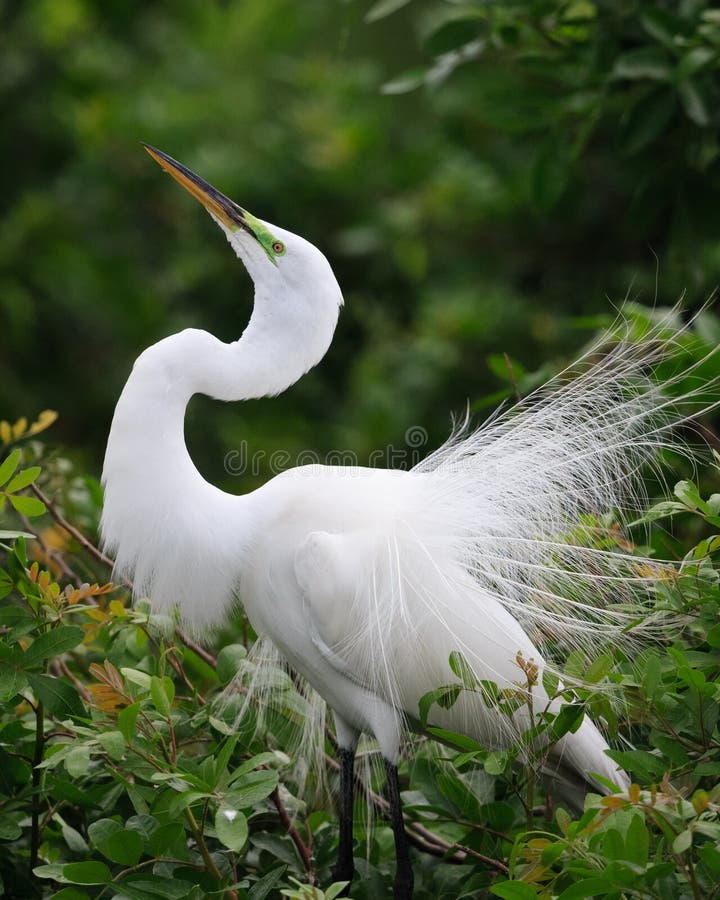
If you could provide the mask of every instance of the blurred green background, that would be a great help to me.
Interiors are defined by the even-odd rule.
[[[70,448],[88,472],[99,475],[112,409],[134,359],[147,344],[190,324],[229,340],[239,336],[250,313],[252,285],[205,212],[151,162],[139,141],[161,147],[259,216],[302,234],[323,249],[333,265],[347,299],[334,344],[323,364],[280,398],[227,407],[195,397],[186,426],[193,455],[207,476],[240,491],[268,475],[263,462],[255,475],[228,477],[222,460],[244,445],[266,451],[353,450],[362,463],[376,447],[403,447],[407,428],[422,424],[428,431],[428,449],[438,444],[469,401],[482,416],[490,404],[576,352],[624,299],[671,305],[684,291],[689,310],[704,302],[720,281],[720,13],[704,0],[601,2],[451,2],[447,0],[245,0],[0,0],[0,154],[0,417],[10,420],[51,407],[61,414],[50,438]]]

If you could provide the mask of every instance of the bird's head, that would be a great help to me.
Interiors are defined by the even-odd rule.
[[[148,145],[143,145],[151,157],[203,205],[226,235],[227,239],[245,266],[255,285],[255,304],[252,318],[244,336],[266,346],[271,355],[286,353],[286,358],[292,355],[297,378],[317,363],[324,355],[331,341],[343,300],[341,291],[330,265],[322,252],[304,238],[259,219],[221,193],[206,181],[168,155]]]

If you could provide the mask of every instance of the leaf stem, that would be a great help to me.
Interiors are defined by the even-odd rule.
[[[221,881],[222,877],[209,851],[202,832],[192,811],[188,806],[184,811],[187,820],[207,869],[216,880]]]
[[[41,800],[40,793],[42,772],[38,765],[42,764],[44,749],[44,707],[42,702],[38,700],[35,708],[36,728],[32,774],[31,833],[30,864],[30,873],[32,878],[32,871],[38,864],[41,832],[40,823],[40,816]]]
[[[312,863],[312,857],[310,849],[302,839],[297,829],[291,820],[280,797],[278,788],[276,787],[270,796],[277,810],[282,823],[291,839],[295,845],[302,860],[308,880],[312,886],[315,882],[315,875]]]

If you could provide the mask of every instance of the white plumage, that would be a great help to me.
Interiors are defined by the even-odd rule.
[[[657,351],[652,335],[641,349],[628,341],[585,362],[585,372],[572,380],[565,376],[474,432],[461,433],[411,472],[315,466],[289,470],[247,496],[232,496],[205,482],[188,456],[183,434],[185,407],[194,392],[232,401],[281,392],[321,359],[330,343],[343,297],[328,263],[314,246],[280,228],[256,220],[170,158],[152,149],[150,154],[209,209],[255,281],[255,308],[241,340],[226,345],[203,331],[188,330],[160,341],[140,355],[116,408],[104,465],[105,505],[102,522],[105,546],[116,554],[118,574],[133,579],[137,595],[148,597],[156,611],[178,607],[184,621],[199,629],[218,623],[239,599],[258,634],[266,635],[335,712],[340,747],[354,748],[359,732],[375,736],[386,759],[396,763],[404,724],[417,722],[419,698],[436,687],[456,681],[447,660],[454,650],[463,653],[477,677],[510,689],[524,680],[516,655],[544,666],[541,644],[596,647],[621,638],[633,618],[617,604],[650,595],[657,564],[593,545],[592,517],[636,506],[639,470],[665,442],[670,420],[668,406],[642,373]],[[605,754],[607,743],[587,717],[578,731],[561,739],[546,762],[546,772],[603,790],[593,773],[626,787],[627,778]],[[464,692],[450,710],[432,709],[432,723],[473,736],[490,750],[506,747],[528,723],[521,711],[514,726],[476,693]],[[543,709],[547,701],[541,682],[534,689],[534,709]]]

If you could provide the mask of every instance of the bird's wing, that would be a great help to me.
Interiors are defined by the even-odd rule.
[[[363,687],[369,687],[361,669],[343,650],[347,642],[354,593],[358,582],[353,580],[356,573],[357,561],[362,555],[352,551],[352,542],[344,535],[333,534],[323,531],[315,531],[310,533],[297,550],[294,562],[295,574],[303,596],[303,608],[312,643],[323,659],[336,671]]]
[[[379,532],[330,533],[316,530],[305,539],[295,554],[295,574],[303,595],[305,621],[315,650],[335,672],[382,699],[417,723],[420,698],[429,691],[459,679],[448,664],[451,653],[460,651],[476,677],[494,682],[502,689],[516,689],[523,679],[522,662],[536,661],[540,675],[545,662],[525,631],[496,598],[482,591],[473,578],[454,570],[443,553],[424,554],[417,541]],[[627,778],[605,754],[607,743],[592,722],[586,718],[577,733],[566,735],[553,749],[542,770],[558,791],[564,783],[567,795],[581,795],[580,783],[605,791],[589,773],[597,773],[625,787]],[[450,710],[433,709],[433,724],[473,736],[488,748],[507,748],[529,724],[521,707],[512,722],[478,693],[465,690]],[[541,710],[548,699],[540,682],[533,689],[536,710]]]
[[[515,658],[540,660],[538,652],[520,625],[489,592],[479,597],[479,585],[452,560],[445,549],[429,547],[415,535],[396,530],[365,530],[336,534],[315,530],[300,544],[294,559],[295,575],[303,597],[305,623],[316,651],[333,669],[412,718],[418,718],[420,697],[439,686],[459,681],[448,663],[452,653],[462,653],[479,678],[495,681],[503,688],[510,687],[523,676]]]

